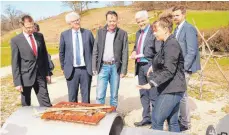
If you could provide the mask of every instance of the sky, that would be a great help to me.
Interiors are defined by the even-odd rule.
[[[4,12],[7,6],[10,5],[16,9],[26,13],[28,13],[36,20],[40,20],[41,18],[53,16],[58,15],[61,13],[68,11],[72,11],[71,10],[69,7],[65,6],[62,5],[64,4],[60,1],[1,1],[1,14],[3,13],[4,15]],[[100,1],[97,3],[93,3],[89,5],[89,8],[99,8],[104,7],[110,2],[104,1]],[[125,4],[131,3],[126,1]]]

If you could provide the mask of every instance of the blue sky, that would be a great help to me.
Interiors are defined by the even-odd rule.
[[[61,1],[1,1],[1,13],[4,13],[5,8],[9,5],[13,6],[15,9],[20,10],[23,12],[28,13],[36,20],[38,20],[44,17],[48,17],[60,14],[60,13],[68,11],[71,11],[71,9],[63,5]],[[104,7],[110,2],[104,1],[99,1],[99,3],[94,3],[89,5],[89,8],[97,8]],[[127,4],[130,2],[124,2]]]

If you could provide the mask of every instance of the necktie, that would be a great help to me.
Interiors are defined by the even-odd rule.
[[[80,45],[78,36],[78,32],[76,32],[76,63],[77,65],[81,65],[80,54]]]
[[[35,43],[34,39],[32,35],[29,35],[32,46],[32,50],[33,50],[35,56],[37,56],[37,52]]]
[[[140,37],[137,48],[137,55],[140,54],[142,42],[143,34],[144,36],[144,31],[142,29]],[[137,62],[140,62],[140,58],[137,58]]]
[[[176,38],[177,36],[178,26],[177,26],[174,31],[174,34]]]

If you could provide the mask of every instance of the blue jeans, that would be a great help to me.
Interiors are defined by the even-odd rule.
[[[108,81],[110,84],[110,105],[116,107],[117,107],[118,101],[118,92],[120,80],[120,76],[117,72],[116,64],[110,65],[103,64],[101,68],[101,70],[98,75],[97,81],[96,98],[96,103],[101,104],[105,104],[106,91],[107,89]]]
[[[178,116],[180,101],[183,96],[184,93],[182,92],[180,93],[162,94],[158,96],[158,97],[155,104],[154,108],[152,112],[152,129],[161,130],[163,130],[163,125],[165,120],[167,119],[168,121],[169,127],[169,131],[176,132],[180,132],[180,128],[178,122]]]

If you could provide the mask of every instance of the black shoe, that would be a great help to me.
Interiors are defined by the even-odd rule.
[[[188,130],[189,128],[182,125],[183,124],[178,124],[180,125],[180,131],[182,132]]]
[[[149,121],[141,122],[143,121],[139,122],[135,122],[134,125],[137,127],[143,126],[151,124],[151,122]]]

